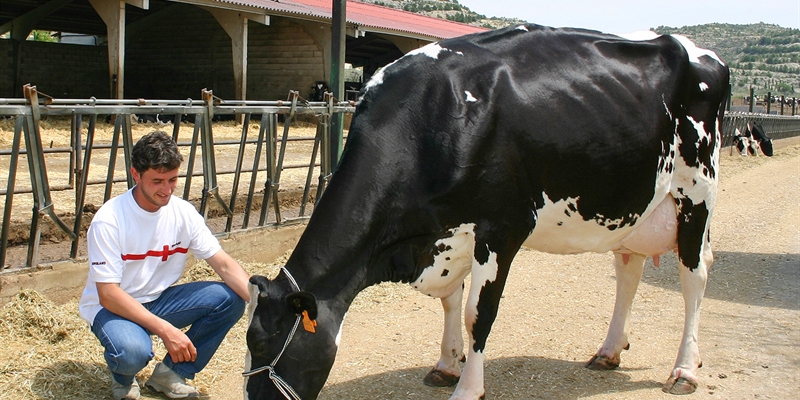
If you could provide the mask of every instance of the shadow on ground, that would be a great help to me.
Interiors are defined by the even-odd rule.
[[[709,273],[705,298],[757,306],[800,310],[800,254],[771,254],[731,252],[719,251],[714,253],[715,260]],[[675,268],[678,259],[673,252],[662,257],[661,267],[654,268],[649,259],[641,282],[655,286],[680,292],[681,288]]]
[[[574,362],[535,357],[512,357],[489,360],[485,365],[486,398],[519,399],[572,399],[606,393],[623,393],[642,389],[659,391],[663,383],[654,381],[632,381],[624,368],[618,371],[592,371],[584,368],[584,362]],[[455,387],[443,388],[432,388],[422,384],[422,379],[429,369],[425,368],[410,368],[378,374],[326,386],[319,398],[323,400],[344,399],[350,400],[365,399],[447,399],[452,393]]]

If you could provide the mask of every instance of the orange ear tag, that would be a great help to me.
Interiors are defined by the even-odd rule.
[[[308,317],[308,312],[304,310],[302,313],[303,318],[302,319],[303,326],[305,330],[311,333],[315,333],[315,328],[317,324],[316,320],[311,320],[309,316]]]

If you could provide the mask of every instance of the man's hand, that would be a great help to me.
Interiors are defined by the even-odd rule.
[[[120,316],[138,324],[161,338],[169,354],[174,362],[194,362],[197,357],[197,350],[185,333],[164,320],[151,313],[138,302],[120,288],[119,283],[97,283],[98,292],[101,305],[110,311]]]
[[[191,341],[183,331],[171,326],[165,329],[163,333],[159,336],[162,340],[170,356],[175,363],[182,362],[194,362],[197,357],[197,350]]]

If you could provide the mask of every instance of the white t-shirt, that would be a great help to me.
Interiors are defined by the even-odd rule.
[[[91,326],[97,313],[102,309],[96,287],[97,282],[119,283],[121,288],[139,302],[144,303],[157,299],[164,290],[175,283],[183,273],[188,250],[198,259],[208,259],[221,249],[219,242],[207,227],[203,218],[191,203],[173,195],[167,205],[154,212],[144,211],[135,201],[131,190],[108,201],[95,214],[87,233],[89,273],[79,306],[80,316]]]

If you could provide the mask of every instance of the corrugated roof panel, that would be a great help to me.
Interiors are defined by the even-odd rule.
[[[437,39],[442,39],[480,32],[488,30],[486,28],[478,27],[381,6],[353,1],[347,1],[347,22],[362,27],[369,27],[381,30],[403,32],[426,36]],[[333,0],[216,0],[225,3],[236,4],[289,14],[298,14],[327,19],[331,19]]]

